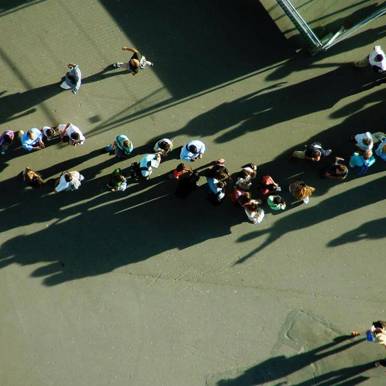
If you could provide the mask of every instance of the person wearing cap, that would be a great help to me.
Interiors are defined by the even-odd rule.
[[[67,71],[65,75],[61,80],[60,88],[65,89],[71,89],[72,93],[76,95],[79,90],[81,85],[81,77],[82,77],[80,69],[78,65],[76,64],[71,64],[71,63],[67,65],[67,66],[69,70]]]
[[[81,145],[85,142],[85,138],[81,131],[78,127],[71,123],[66,123],[68,124],[62,124],[58,125],[59,133],[60,133],[60,137],[63,142],[67,142],[71,145],[75,146],[77,145]]]
[[[143,70],[147,67],[155,65],[154,64],[146,59],[146,57],[140,53],[138,49],[127,47],[122,47],[122,50],[132,52],[133,54],[130,59],[127,63],[119,62],[117,62],[113,64],[113,68],[120,68],[122,67],[128,69],[128,71],[133,74],[131,75],[135,75],[140,71],[138,70]]]
[[[5,130],[0,136],[0,154],[3,155],[4,155],[13,141],[15,136],[15,132],[11,130]]]
[[[381,46],[377,45],[372,50],[364,59],[356,62],[354,64],[355,67],[362,68],[370,66],[374,71],[378,73],[382,73],[386,72],[386,56],[382,49],[381,50]]]
[[[205,145],[202,141],[196,140],[192,140],[182,147],[180,155],[180,159],[184,161],[194,162],[196,160],[202,158],[202,157],[206,150],[206,146]]]
[[[153,168],[158,168],[160,164],[161,160],[161,156],[159,152],[154,154],[147,154],[142,157],[139,163],[139,164],[141,175],[144,179],[149,179],[149,178],[153,171]]]
[[[78,190],[81,185],[81,181],[85,180],[83,175],[81,175],[78,171],[74,171],[66,172],[68,171],[64,172],[63,172],[58,180],[54,189],[56,193],[63,191],[67,191]]]
[[[20,139],[22,147],[26,150],[28,151],[39,150],[45,148],[45,146],[42,139],[43,139],[43,135],[41,131],[37,128],[31,128],[25,133],[22,131],[20,131],[20,135],[21,135]]]

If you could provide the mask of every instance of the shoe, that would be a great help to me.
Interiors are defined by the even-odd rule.
[[[112,66],[114,69],[120,68],[121,66],[118,62],[117,63],[113,63]]]

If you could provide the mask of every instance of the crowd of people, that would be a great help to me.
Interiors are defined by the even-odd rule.
[[[257,166],[251,162],[242,166],[240,171],[232,175],[228,170],[223,159],[214,160],[205,171],[194,170],[189,165],[202,158],[206,151],[206,146],[200,139],[194,139],[182,146],[179,157],[181,162],[168,176],[176,182],[175,195],[183,199],[197,188],[201,177],[206,178],[209,201],[214,205],[220,205],[228,195],[235,206],[242,208],[251,223],[258,224],[264,219],[265,213],[264,207],[274,212],[284,211],[287,207],[282,188],[271,175],[263,175],[258,178]],[[376,161],[375,155],[386,162],[386,135],[380,132],[372,133],[357,133],[352,139],[354,144],[353,154],[347,163],[342,157],[333,157],[333,161],[321,171],[321,177],[338,180],[346,179],[351,168],[359,177],[365,174]],[[4,131],[0,137],[0,153],[5,154],[13,144],[20,145],[27,152],[42,150],[52,141],[57,140],[73,146],[83,145],[86,139],[79,127],[70,122],[53,127],[31,128],[25,132],[9,130]],[[131,182],[139,182],[148,180],[152,174],[154,169],[158,168],[175,146],[170,138],[162,138],[154,144],[153,151],[142,156],[139,161],[131,164],[126,172],[119,168],[114,169],[106,185],[110,191],[125,191]],[[332,156],[332,149],[325,149],[321,143],[314,142],[306,145],[303,149],[294,151],[290,157],[315,163]],[[132,56],[127,63],[118,62],[111,65],[111,69],[124,68],[134,75],[146,68],[154,65],[136,49],[122,46],[122,50],[131,52]],[[85,178],[79,171],[63,171],[54,184],[54,192],[78,190]],[[105,151],[121,160],[129,158],[134,150],[133,142],[124,134],[119,134],[111,144],[106,145]],[[298,180],[289,184],[288,191],[296,202],[308,204],[316,188],[308,185],[304,181]],[[370,66],[378,72],[386,71],[386,57],[379,45],[363,60],[355,63],[356,67]],[[81,85],[81,72],[78,65],[69,63],[67,72],[61,81],[60,87],[71,90],[76,95]],[[43,177],[28,166],[23,172],[23,178],[26,184],[33,187],[40,187],[45,183]]]

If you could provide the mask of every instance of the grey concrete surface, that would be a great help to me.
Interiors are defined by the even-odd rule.
[[[295,55],[257,1],[219,1],[126,3],[122,1],[69,0],[1,1],[0,13],[2,85],[0,99],[0,128],[19,129],[71,121],[83,129],[88,140],[78,148],[57,144],[29,155],[18,151],[2,158],[0,180],[1,191],[0,252],[0,382],[1,386],[124,385],[194,385],[385,385],[385,368],[373,368],[374,361],[386,356],[382,346],[364,342],[363,337],[346,339],[352,329],[365,331],[373,320],[385,318],[383,251],[385,247],[385,165],[380,159],[368,175],[338,183],[320,180],[314,166],[287,160],[291,151],[316,137],[333,148],[337,154],[348,157],[352,149],[349,136],[361,130],[385,131],[385,85],[375,85],[373,73],[355,71],[348,63],[366,55],[375,41],[386,46],[384,17],[323,56],[311,57]],[[298,175],[318,189],[308,206],[291,206],[279,215],[268,214],[261,225],[249,225],[244,214],[228,202],[213,208],[206,199],[205,186],[183,202],[173,197],[174,184],[165,177],[178,161],[172,158],[163,163],[147,184],[133,185],[123,194],[105,192],[106,179],[116,165],[126,168],[164,134],[173,138],[177,147],[192,138],[203,138],[209,149],[197,166],[224,156],[231,171],[237,171],[243,163],[255,161],[262,173],[270,173],[285,186]],[[42,172],[45,178],[56,178],[63,169],[80,170],[87,179],[79,191],[53,195],[47,187],[39,191],[24,189],[18,174],[27,165]],[[120,70],[102,72],[107,65],[127,57],[120,49],[122,45],[137,46],[156,65],[134,77]],[[117,163],[99,150],[119,133],[127,133],[137,149],[132,159]],[[80,64],[85,81],[77,96],[57,88],[68,62]]]

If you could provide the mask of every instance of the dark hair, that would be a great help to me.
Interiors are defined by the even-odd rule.
[[[176,171],[180,172],[178,171],[183,171],[185,169],[185,165],[182,163],[181,163],[177,165],[176,170]]]
[[[158,145],[160,148],[166,151],[170,149],[170,143],[166,141],[160,141]]]
[[[285,204],[285,200],[280,196],[278,195],[273,198],[273,202],[276,204]]]
[[[188,148],[189,151],[195,154],[196,152],[197,154],[198,150],[196,146],[194,145],[190,145]]]
[[[382,62],[383,58],[383,55],[379,54],[378,54],[374,57],[374,61],[378,62]]]
[[[74,140],[79,140],[79,136],[80,137],[78,132],[75,132],[71,133],[71,138]]]
[[[251,201],[251,197],[249,193],[247,191],[246,193],[240,196],[238,200],[239,204],[242,206],[246,205],[247,204]]]
[[[73,181],[72,180],[72,176],[71,174],[67,172],[67,173],[64,174],[65,180],[67,182]]]
[[[216,185],[217,185],[217,187],[221,189],[225,187],[226,186],[225,182],[219,181],[218,181]]]
[[[11,143],[13,139],[7,134],[5,134],[3,140],[5,143],[9,144]]]
[[[46,133],[47,138],[48,137],[53,136],[54,132],[55,131],[51,128],[48,128],[45,133]]]

